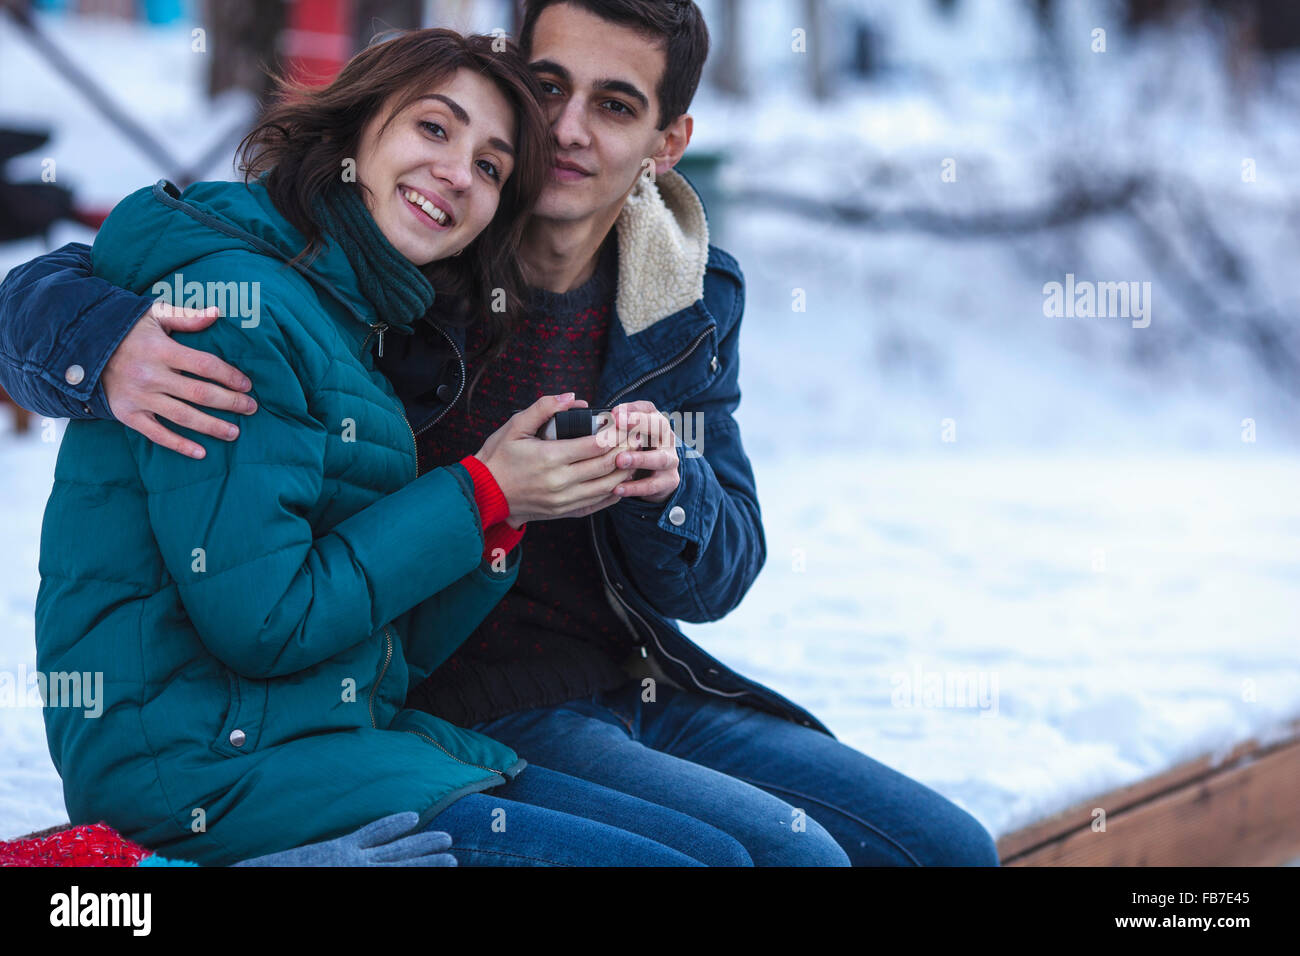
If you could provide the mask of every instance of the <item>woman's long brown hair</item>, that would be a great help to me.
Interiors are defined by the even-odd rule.
[[[397,97],[384,126],[406,107],[462,69],[470,69],[495,82],[516,115],[514,170],[503,187],[496,215],[480,235],[458,256],[439,260],[422,269],[437,291],[437,319],[457,325],[481,320],[487,324],[486,342],[476,355],[484,358],[469,390],[470,397],[487,364],[503,348],[526,306],[526,285],[517,255],[528,217],[544,186],[553,160],[549,123],[541,104],[542,91],[515,44],[504,37],[460,34],[444,28],[402,32],[371,45],[351,59],[332,83],[314,88],[282,76],[277,81],[277,99],[239,146],[239,154],[246,181],[263,176],[274,205],[309,241],[302,255],[311,256],[325,239],[313,211],[314,199],[342,182],[346,161],[356,159],[365,126],[392,97]]]

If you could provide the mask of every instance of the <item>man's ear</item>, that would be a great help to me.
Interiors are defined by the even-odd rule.
[[[660,150],[652,157],[655,163],[655,173],[658,177],[676,166],[689,145],[693,132],[693,117],[689,114],[684,114],[670,124],[664,132],[664,143]]]

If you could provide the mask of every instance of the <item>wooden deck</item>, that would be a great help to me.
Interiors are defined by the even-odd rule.
[[[1084,802],[1000,839],[997,846],[1004,866],[1276,866],[1300,858],[1300,723],[1297,719],[1282,738],[1266,744],[1252,740],[1239,745],[1218,762],[1207,755],[1159,775]],[[1105,832],[1092,830],[1096,808],[1105,809]]]

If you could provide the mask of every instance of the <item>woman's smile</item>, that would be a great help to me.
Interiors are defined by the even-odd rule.
[[[455,224],[455,218],[444,205],[422,192],[399,184],[397,190],[399,199],[425,227],[438,232],[448,232]]]

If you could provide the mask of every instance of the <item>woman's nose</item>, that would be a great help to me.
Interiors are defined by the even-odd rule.
[[[466,157],[443,157],[441,161],[434,166],[433,172],[435,177],[447,183],[450,188],[458,190],[466,190],[472,182],[472,158]]]

